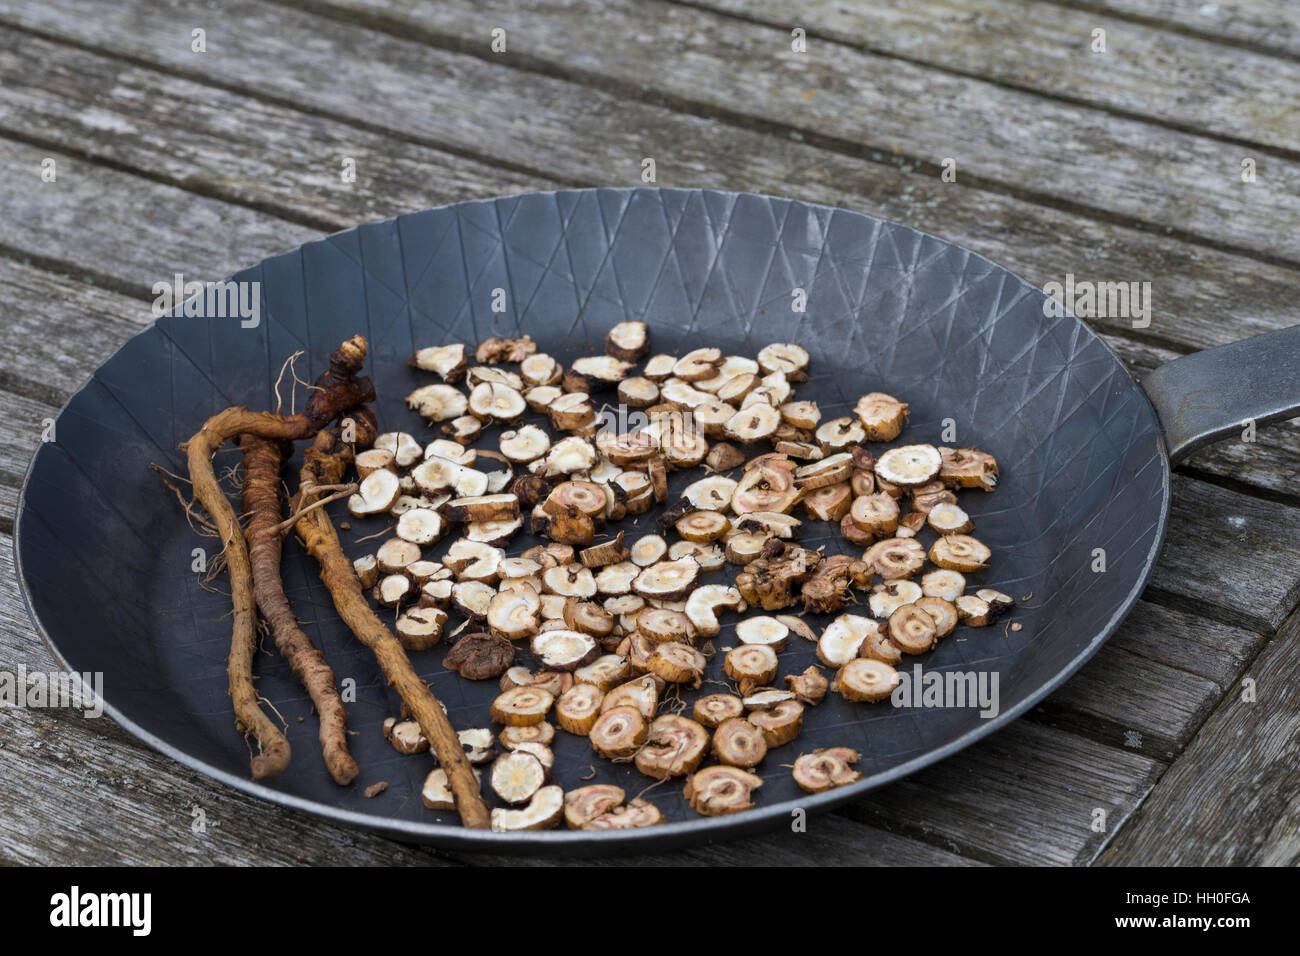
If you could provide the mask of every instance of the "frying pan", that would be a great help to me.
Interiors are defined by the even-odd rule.
[[[70,401],[30,465],[16,527],[18,572],[33,620],[64,668],[103,675],[105,711],[150,745],[230,786],[285,805],[408,840],[496,852],[597,854],[672,847],[789,824],[793,810],[822,811],[947,757],[1024,713],[1076,671],[1115,630],[1141,592],[1159,552],[1168,511],[1170,462],[1253,419],[1260,423],[1295,413],[1300,391],[1299,327],[1179,359],[1137,385],[1102,341],[1075,317],[1045,315],[1044,293],[979,255],[897,223],[826,206],[750,194],[641,188],[559,191],[456,204],[350,229],[265,261],[233,278],[261,284],[257,325],[238,316],[168,314],[124,345]],[[669,822],[636,831],[498,833],[461,829],[452,815],[424,810],[418,797],[429,759],[398,756],[381,737],[380,725],[398,706],[369,655],[339,623],[312,563],[293,540],[286,544],[283,578],[298,615],[341,679],[357,683],[349,718],[362,779],[338,788],[323,770],[307,699],[278,655],[260,655],[258,691],[286,718],[294,762],[273,782],[250,782],[247,745],[234,728],[223,668],[230,638],[228,597],[199,588],[193,569],[197,547],[210,559],[214,544],[192,531],[148,463],[184,473],[177,446],[226,405],[275,408],[275,382],[285,357],[301,349],[300,374],[318,374],[330,349],[358,330],[367,334],[381,428],[427,433],[402,398],[429,377],[406,364],[415,347],[527,333],[561,361],[599,352],[605,331],[629,317],[650,323],[654,351],[680,352],[707,344],[750,356],[768,342],[798,341],[812,353],[811,378],[798,395],[818,401],[826,418],[849,413],[859,394],[882,389],[911,403],[907,440],[973,445],[995,454],[1003,475],[996,493],[963,492],[962,499],[995,560],[969,581],[1023,598],[1007,625],[959,630],[918,662],[931,671],[997,675],[996,715],[973,708],[851,704],[834,694],[809,712],[799,741],[767,756],[754,811],[721,818],[699,818],[684,804],[679,781],[648,792]],[[459,727],[483,726],[496,681],[472,683],[441,668],[442,647],[412,657]],[[813,797],[795,788],[788,767],[798,752],[847,745],[862,753],[860,783]],[[649,783],[633,767],[594,759],[584,739],[558,733],[555,777],[564,788],[613,781],[635,795]],[[800,672],[814,660],[812,644],[795,638],[781,657],[781,674]],[[858,554],[824,525],[809,522],[805,545]],[[378,545],[354,540],[383,526],[356,521],[344,538],[354,558]],[[385,794],[366,800],[362,787],[388,780]],[[512,543],[513,554],[537,542],[525,534]],[[729,646],[729,627],[713,643]]]

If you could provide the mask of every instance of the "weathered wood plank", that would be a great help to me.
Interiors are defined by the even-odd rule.
[[[1151,581],[1151,587],[1175,602],[1191,601],[1193,608],[1233,625],[1268,632],[1278,627],[1300,599],[1300,580],[1295,572],[1300,565],[1300,509],[1262,500],[1177,474],[1173,480],[1173,499],[1165,548]]]
[[[1246,672],[1254,684],[1252,702],[1240,686],[1227,696],[1183,754],[1098,860],[1107,865],[1295,865],[1300,862],[1300,616],[1292,616]]]
[[[17,493],[31,458],[42,440],[45,423],[54,419],[58,411],[57,407],[5,391],[0,390],[0,485],[13,489],[12,501],[0,499],[0,528],[5,533],[12,532]]]
[[[269,255],[292,248],[320,233],[260,212],[209,199],[184,190],[162,185],[77,158],[0,138],[0,179],[13,186],[5,193],[5,229],[0,242],[13,256],[76,263],[80,269],[114,290],[152,300],[151,288],[156,281],[169,281],[177,271],[196,281],[218,280]],[[56,181],[42,181],[42,160],[55,159]]]
[[[402,138],[435,141],[459,150],[527,160],[563,180],[599,183],[639,183],[640,157],[656,152],[661,183],[722,188],[750,188],[876,212],[966,244],[1040,284],[1075,272],[1080,279],[1152,281],[1153,322],[1143,337],[1158,336],[1185,349],[1207,347],[1294,323],[1295,271],[999,195],[942,183],[930,174],[864,162],[792,141],[721,125],[550,78],[509,70],[289,11],[254,7],[264,19],[248,21],[248,7],[230,8],[232,17],[243,9],[246,28],[223,37],[219,70],[206,58],[181,49],[165,16],[143,15],[124,27],[112,19],[82,30],[91,13],[70,8],[68,16],[42,24],[79,42],[96,43],[102,31],[117,52],[167,63],[168,68],[227,84],[238,82],[262,96],[292,98],[354,124],[384,123],[390,114],[373,108],[378,101],[390,105],[392,148],[400,153]],[[222,146],[219,126],[172,134],[213,148],[212,166],[228,165],[229,174],[191,181],[220,196],[227,180],[254,181],[263,167],[241,150]],[[293,74],[266,68],[290,52],[257,40],[304,30],[330,45],[330,55],[292,63]],[[140,162],[151,175],[166,175],[161,160],[120,152],[116,137],[86,131],[98,153],[120,162]],[[107,95],[99,101],[99,124],[145,123],[149,116],[125,111]],[[71,99],[44,105],[72,115],[65,123],[80,124],[81,107]],[[1123,330],[1128,321],[1098,318],[1095,326]],[[180,110],[155,119],[160,137]],[[315,190],[306,199],[328,206],[330,198]]]
[[[1087,863],[1155,783],[1165,765],[1137,753],[1103,745],[1035,722],[1021,720],[959,754],[855,803],[846,813],[853,818],[918,837],[956,853],[994,863],[1076,865]],[[1103,831],[1093,829],[1098,810],[1104,811]]]
[[[1182,129],[1295,150],[1300,144],[1300,123],[1292,90],[1300,83],[1300,64],[1242,50],[1228,51],[1219,43],[1113,17],[1025,0],[909,0],[905,3],[845,4],[831,0],[804,2],[794,9],[779,0],[703,0],[694,4],[787,30],[799,25],[810,35],[1056,97],[1118,111]],[[1105,51],[1093,51],[1093,30],[1105,30]]]
[[[1217,3],[1188,2],[1184,0],[1053,0],[1072,7],[1122,15],[1137,22],[1168,28],[1176,28],[1217,41],[1229,40],[1254,48],[1300,58],[1300,8],[1290,0],[1233,0]]]
[[[0,128],[19,131],[25,139],[53,143],[75,154],[140,169],[171,184],[256,207],[313,227],[330,230],[447,202],[554,187],[556,182],[412,143],[319,116],[51,42],[6,28],[0,30]],[[344,159],[350,161],[355,182],[344,182]],[[184,104],[182,109],[161,110],[160,103]]]
[[[304,6],[442,45],[454,45],[492,59],[487,23],[501,25],[516,41],[496,62],[516,63],[637,96],[649,87],[649,98],[734,122],[768,124],[779,130],[793,130],[853,155],[897,153],[936,172],[946,156],[957,160],[958,178],[1022,195],[1047,198],[1068,206],[1199,236],[1206,241],[1300,263],[1300,239],[1284,235],[1300,213],[1300,200],[1286,186],[1300,171],[1300,163],[1278,157],[1260,163],[1268,171],[1246,190],[1239,177],[1240,147],[882,56],[827,41],[793,53],[789,29],[776,29],[654,0],[608,0],[598,3],[546,0],[525,5],[502,0],[303,0]]]

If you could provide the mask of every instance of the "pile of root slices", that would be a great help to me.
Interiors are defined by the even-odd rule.
[[[556,732],[585,736],[596,758],[632,763],[652,782],[683,778],[685,799],[701,815],[729,814],[753,808],[763,762],[792,767],[795,783],[813,793],[853,783],[860,754],[847,747],[797,751],[805,716],[831,691],[858,703],[889,699],[904,655],[923,655],[961,625],[983,627],[1013,606],[1010,596],[966,581],[989,565],[990,554],[956,495],[963,489],[995,490],[998,464],[982,450],[895,443],[908,420],[908,405],[881,391],[863,395],[849,414],[825,420],[817,404],[795,394],[808,375],[809,354],[797,344],[770,344],[751,359],[704,346],[683,355],[652,354],[646,324],[628,320],[607,333],[604,355],[577,358],[566,368],[527,337],[422,348],[412,362],[432,378],[406,400],[442,437],[387,432],[354,458],[360,488],[346,503],[354,519],[382,519],[392,536],[358,525],[356,533],[383,543],[353,563],[360,582],[395,621],[394,633],[409,652],[450,643],[443,665],[470,681],[497,681],[501,689],[481,727],[458,732],[468,760],[501,804],[490,813],[494,830],[643,827],[664,821],[654,803],[603,782],[564,791],[551,780]],[[389,742],[405,755],[430,749],[415,720],[393,717],[383,727]],[[433,769],[421,795],[431,810],[456,808],[445,771]],[[782,674],[783,652],[792,639],[813,643],[818,664]],[[803,547],[801,537],[824,537],[828,522],[861,557]],[[601,411],[619,407],[639,411],[639,430],[620,432]],[[511,542],[525,530],[548,542],[512,553]],[[832,616],[819,631],[804,616]],[[927,550],[918,536],[927,527],[936,537]]]

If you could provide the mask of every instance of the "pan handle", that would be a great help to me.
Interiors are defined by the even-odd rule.
[[[1165,433],[1170,460],[1175,463],[1207,444],[1245,429],[1252,421],[1256,426],[1300,414],[1300,324],[1177,358],[1147,374],[1141,383],[1155,408]]]

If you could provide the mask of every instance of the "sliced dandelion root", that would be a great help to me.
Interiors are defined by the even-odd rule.
[[[736,767],[720,765],[706,768],[697,772],[687,780],[683,793],[690,804],[699,814],[713,816],[740,812],[753,808],[752,793],[764,785],[762,779],[750,772]]]
[[[255,737],[260,751],[249,759],[253,780],[278,776],[287,768],[291,756],[288,742],[277,725],[260,709],[251,671],[256,648],[256,600],[248,546],[234,509],[217,481],[211,458],[226,441],[245,434],[272,441],[292,441],[308,439],[339,417],[374,399],[374,390],[369,378],[357,378],[368,348],[363,336],[354,336],[330,354],[330,368],[319,377],[302,413],[288,416],[249,411],[243,407],[231,407],[208,419],[197,433],[183,445],[195,499],[208,513],[222,543],[231,589],[233,612],[231,649],[226,669],[238,729]],[[346,562],[348,577],[356,581],[350,562]],[[337,484],[340,476],[319,484]]]
[[[318,508],[301,514],[294,527],[303,546],[321,566],[321,577],[341,618],[355,636],[372,651],[384,675],[396,691],[433,749],[441,769],[445,770],[458,814],[465,826],[483,829],[492,824],[475,775],[457,735],[436,697],[416,672],[400,642],[371,609],[325,509]],[[333,429],[320,432],[311,448],[305,452],[295,513],[311,503],[313,486],[336,483],[352,460],[353,451]]]
[[[860,754],[851,748],[837,747],[816,750],[811,754],[805,754],[797,758],[793,770],[793,778],[798,786],[809,793],[817,793],[856,782],[862,775],[850,767],[860,759]]]
[[[346,708],[335,685],[335,675],[325,659],[299,625],[284,591],[280,573],[282,504],[280,493],[284,451],[281,443],[243,434],[238,440],[243,452],[244,482],[241,507],[248,516],[244,533],[248,548],[256,603],[273,636],[277,649],[306,691],[319,717],[319,738],[325,763],[333,780],[340,785],[350,784],[360,771],[347,746]]]

